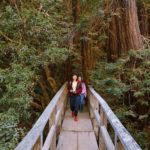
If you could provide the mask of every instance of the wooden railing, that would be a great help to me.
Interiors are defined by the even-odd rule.
[[[104,149],[111,150],[141,150],[140,146],[139,146],[122,124],[116,116],[102,97],[90,86],[89,85],[88,90],[89,107],[90,117],[91,119],[93,124],[94,130],[96,137],[99,142],[99,150],[106,150]],[[56,94],[44,111],[37,121],[33,127],[23,139],[15,149],[16,150],[56,150],[56,141],[59,134],[64,115],[66,105],[68,96],[67,86],[66,82]],[[108,132],[107,127],[107,122],[108,120],[113,129],[115,134],[114,143],[112,140]],[[48,123],[49,128],[45,138],[43,137],[43,133]]]
[[[23,139],[20,143],[15,149],[16,150],[56,150],[56,135],[59,131],[60,132],[61,123],[63,119],[65,108],[67,100],[67,92],[68,94],[67,88],[67,84],[66,82],[56,94],[44,111],[37,121],[33,127],[29,132]],[[45,128],[48,123],[49,125],[49,129],[45,140],[43,140],[43,133]]]
[[[97,140],[99,141],[99,150],[106,150],[104,149],[111,150],[141,150],[140,146],[139,146],[122,124],[110,108],[103,98],[90,86],[88,88],[89,110],[90,112],[90,118],[91,118]],[[108,120],[110,124],[114,131],[115,135],[114,142],[112,142],[112,140],[108,132],[107,127],[107,122]]]

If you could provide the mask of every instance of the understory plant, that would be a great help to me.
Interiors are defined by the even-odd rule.
[[[150,69],[150,49],[146,49],[144,50],[135,51],[133,50],[129,51],[129,53],[123,56],[114,63],[108,63],[104,60],[103,60],[95,65],[95,70],[90,72],[90,84],[102,95],[123,124],[141,146],[143,149],[148,150],[148,135],[147,131],[150,118],[149,114],[150,110],[149,111],[150,105],[150,72],[149,67]]]

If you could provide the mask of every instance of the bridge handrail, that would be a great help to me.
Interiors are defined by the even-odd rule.
[[[59,115],[60,117],[60,112],[61,110],[59,109],[57,114],[56,106],[57,106],[59,102],[61,97],[63,98],[60,107],[61,105],[61,109],[64,102],[63,100],[65,100],[67,95],[67,81],[60,89],[52,99],[41,115],[32,128],[19,144],[15,149],[16,150],[31,150],[36,149],[34,150],[41,149],[42,149],[43,145],[43,131],[48,121],[49,121],[50,124],[52,114],[54,113],[54,117],[56,118],[56,120],[54,119],[54,123],[53,121],[51,125],[49,131],[50,133],[51,127],[53,131],[54,124],[56,129],[56,123],[58,123]],[[37,149],[35,145],[37,145],[36,142],[39,145]],[[66,94],[63,96],[61,95]],[[39,139],[39,143],[38,141]]]
[[[107,148],[107,150],[114,150],[112,149],[119,150],[125,149],[128,150],[142,150],[141,148],[136,142],[117,117],[113,112],[104,99],[89,85],[88,88],[88,95],[90,107],[90,116],[91,116],[95,119],[97,123],[95,125],[95,122],[93,121],[95,128],[96,126],[98,127],[95,131],[99,138],[99,149],[103,149]],[[114,141],[115,143],[114,145],[107,130],[107,118],[115,132],[115,137]],[[99,112],[99,105],[100,107],[100,115]]]

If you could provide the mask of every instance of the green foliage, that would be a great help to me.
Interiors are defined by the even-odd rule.
[[[6,150],[14,149],[18,142],[24,135],[26,128],[17,126],[22,122],[27,122],[31,119],[31,115],[29,103],[33,101],[32,93],[33,93],[43,71],[43,66],[49,65],[61,68],[64,62],[68,57],[70,53],[67,48],[67,44],[66,44],[70,30],[70,18],[68,17],[66,9],[62,0],[58,0],[57,2],[53,2],[53,0],[41,0],[37,1],[24,1],[26,2],[18,1],[4,1],[0,2],[0,69],[0,127],[1,125],[0,134],[0,149]],[[49,93],[51,90],[49,87]]]
[[[142,149],[144,150],[148,150],[149,149],[148,146],[148,139],[147,141],[148,137],[148,133],[146,131],[142,131],[138,129],[137,128],[135,123],[128,123],[126,127],[129,132],[130,134],[131,132],[131,134],[135,139],[135,140],[139,142]]]
[[[0,132],[0,138],[1,136],[0,145],[0,149],[5,150],[9,150],[16,146],[17,143],[21,136],[24,136],[26,133],[24,128],[20,127],[18,127],[19,121],[20,123],[19,115],[14,108],[10,108],[7,112],[3,113],[0,113],[0,127],[1,125]]]
[[[111,95],[113,96],[117,96],[115,97],[119,98],[121,97],[123,93],[121,92],[123,92],[120,87],[123,85],[119,82],[120,81],[114,78],[117,77],[117,73],[121,70],[121,65],[119,65],[119,63],[114,64],[112,63],[109,64],[105,62],[101,62],[103,63],[97,63],[95,67],[96,70],[91,72],[91,81],[92,85],[96,86],[96,88],[99,92],[106,93],[111,96]]]
[[[125,56],[117,60],[116,62],[112,63],[108,63],[104,61],[100,62],[95,65],[95,69],[94,71],[90,71],[90,82],[95,89],[108,100],[109,103],[116,114],[121,121],[127,128],[144,149],[147,149],[147,136],[143,130],[143,127],[147,125],[148,123],[148,117],[149,119],[148,112],[149,105],[150,85],[149,81],[150,79],[150,69],[149,71],[150,65],[149,61],[150,59],[150,49],[144,49],[146,50],[137,51],[131,50],[128,55]],[[135,131],[140,129],[138,135],[134,134]],[[133,125],[132,120],[135,120]],[[141,137],[143,138],[138,138]]]

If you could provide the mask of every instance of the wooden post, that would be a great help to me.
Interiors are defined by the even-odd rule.
[[[90,90],[88,88],[87,93],[87,98],[88,100],[87,107],[90,115]]]
[[[124,146],[122,144],[117,135],[117,133],[115,133],[115,150],[125,150]]]
[[[64,91],[63,95],[61,96],[63,96],[62,100],[63,104],[63,107],[61,113],[61,122],[62,124],[62,120],[64,116],[65,110],[67,103],[67,99],[68,101],[69,97],[67,93],[68,92],[67,89],[67,87]]]
[[[101,106],[100,113],[101,118],[100,125],[101,125],[105,126],[107,129],[107,116],[105,114],[105,112],[104,112],[102,107]]]
[[[90,103],[92,103],[92,96],[90,90],[88,93],[89,98],[88,96],[89,100],[89,105],[88,103],[89,107],[89,109],[90,117],[93,124],[93,122],[94,114],[92,109]]]
[[[56,150],[56,133],[55,131],[53,138],[53,140],[51,144],[50,150]]]
[[[55,107],[49,119],[49,130],[52,126],[53,125],[55,124],[55,122],[56,108],[57,107]],[[53,139],[51,145],[50,150],[56,150],[56,131],[53,137]]]
[[[106,150],[106,148],[103,137],[102,138],[102,133],[100,131],[99,136],[99,150]]]
[[[89,98],[88,96],[89,100],[89,107],[90,117],[93,125],[95,136],[96,134],[96,139],[98,139],[99,130],[99,126],[97,121],[94,115],[94,111],[99,111],[99,104],[97,100],[92,94],[89,90],[88,92],[88,94]],[[91,106],[92,103],[92,108]]]
[[[99,129],[99,125],[95,117],[94,116],[93,123],[94,130],[96,137],[97,141],[98,139]],[[97,100],[96,100],[94,96],[93,97],[94,110],[95,112],[95,110],[99,112],[99,104]]]
[[[55,119],[56,111],[55,107],[56,108],[55,106],[54,110],[53,110],[51,115],[49,119],[49,130],[54,123],[55,125]]]
[[[105,114],[105,112],[104,112],[102,107],[101,106],[100,113],[100,118],[101,116],[100,120],[100,124],[101,126],[105,126],[107,129],[107,116]],[[106,148],[103,137],[101,132],[100,131],[99,140],[99,150],[105,150]]]
[[[32,150],[41,150],[41,136],[40,136],[34,146],[33,146]]]
[[[65,109],[67,104],[67,100],[69,99],[68,94],[65,98],[64,96],[63,105],[63,106],[61,114],[61,118],[63,119],[65,113]],[[61,119],[61,121],[62,121],[62,120]]]
[[[93,111],[90,105],[90,101],[92,103],[91,99],[89,99],[89,105],[90,117],[92,121],[93,124],[94,115]]]
[[[41,134],[41,150],[42,150],[43,144],[43,131]]]

